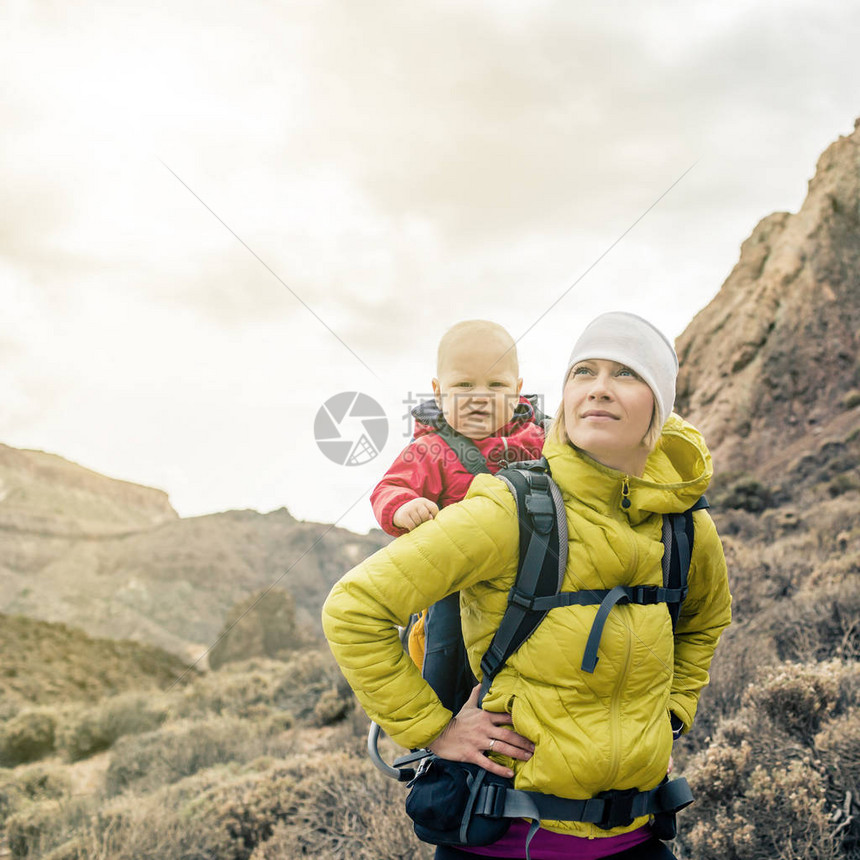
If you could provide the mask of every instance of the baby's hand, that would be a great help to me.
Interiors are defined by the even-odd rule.
[[[409,531],[426,521],[433,519],[440,509],[434,502],[422,497],[411,500],[397,509],[392,519],[394,526]]]

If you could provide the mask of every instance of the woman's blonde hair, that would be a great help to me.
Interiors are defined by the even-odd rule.
[[[566,425],[564,403],[563,398],[546,434],[548,440],[563,444],[572,444]],[[660,438],[662,431],[662,427],[659,422],[656,400],[652,412],[651,421],[645,435],[642,440],[642,445],[647,448],[649,452],[654,450]]]

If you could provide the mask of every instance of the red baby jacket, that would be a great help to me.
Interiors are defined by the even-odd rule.
[[[436,428],[444,418],[436,403],[430,399],[412,410],[416,421],[413,440],[398,456],[371,494],[371,503],[377,520],[384,531],[393,536],[404,534],[405,530],[395,527],[392,521],[394,514],[400,506],[413,499],[423,497],[435,502],[440,508],[463,499],[474,477],[462,464],[455,453],[437,433]],[[544,431],[535,421],[534,409],[527,399],[521,398],[511,421],[500,429],[497,435],[474,441],[486,460],[490,473],[496,473],[508,462],[540,458],[544,439]]]

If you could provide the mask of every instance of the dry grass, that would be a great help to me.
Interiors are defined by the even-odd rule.
[[[54,753],[54,761],[0,773],[0,829],[14,858],[129,860],[133,858],[248,860],[255,849],[289,826],[292,840],[309,845],[318,857],[391,857],[420,856],[402,810],[403,788],[378,776],[363,752],[366,721],[360,717],[328,653],[307,651],[285,663],[263,660],[234,665],[198,678],[185,688],[145,695],[127,693],[88,707],[78,705],[19,714],[3,726],[7,737],[19,738],[18,752],[45,734],[41,729],[47,715],[51,736],[33,754]],[[64,764],[106,749],[97,774],[102,779],[90,795],[74,796],[71,767]],[[359,801],[364,813],[342,803],[345,796]],[[372,840],[361,833],[363,827],[375,831]],[[380,854],[388,837],[393,845]],[[403,854],[403,833],[410,848]]]
[[[128,795],[101,806],[97,813],[81,819],[79,809],[62,822],[77,828],[71,839],[62,839],[71,832],[56,820],[56,807],[50,820],[46,808],[34,806],[10,828],[10,844],[15,858],[40,857],[24,844],[65,860],[271,860],[277,857],[311,856],[333,860],[401,860],[433,856],[412,834],[402,810],[403,787],[377,774],[364,759],[329,751],[239,769],[213,768],[172,786],[144,795]]]

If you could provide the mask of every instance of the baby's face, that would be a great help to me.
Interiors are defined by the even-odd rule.
[[[505,353],[505,347],[495,337],[475,336],[461,339],[449,347],[441,358],[437,378],[433,380],[434,394],[448,424],[455,430],[470,439],[479,440],[492,435],[510,421],[518,402],[522,381],[518,376],[518,367],[514,350]]]

